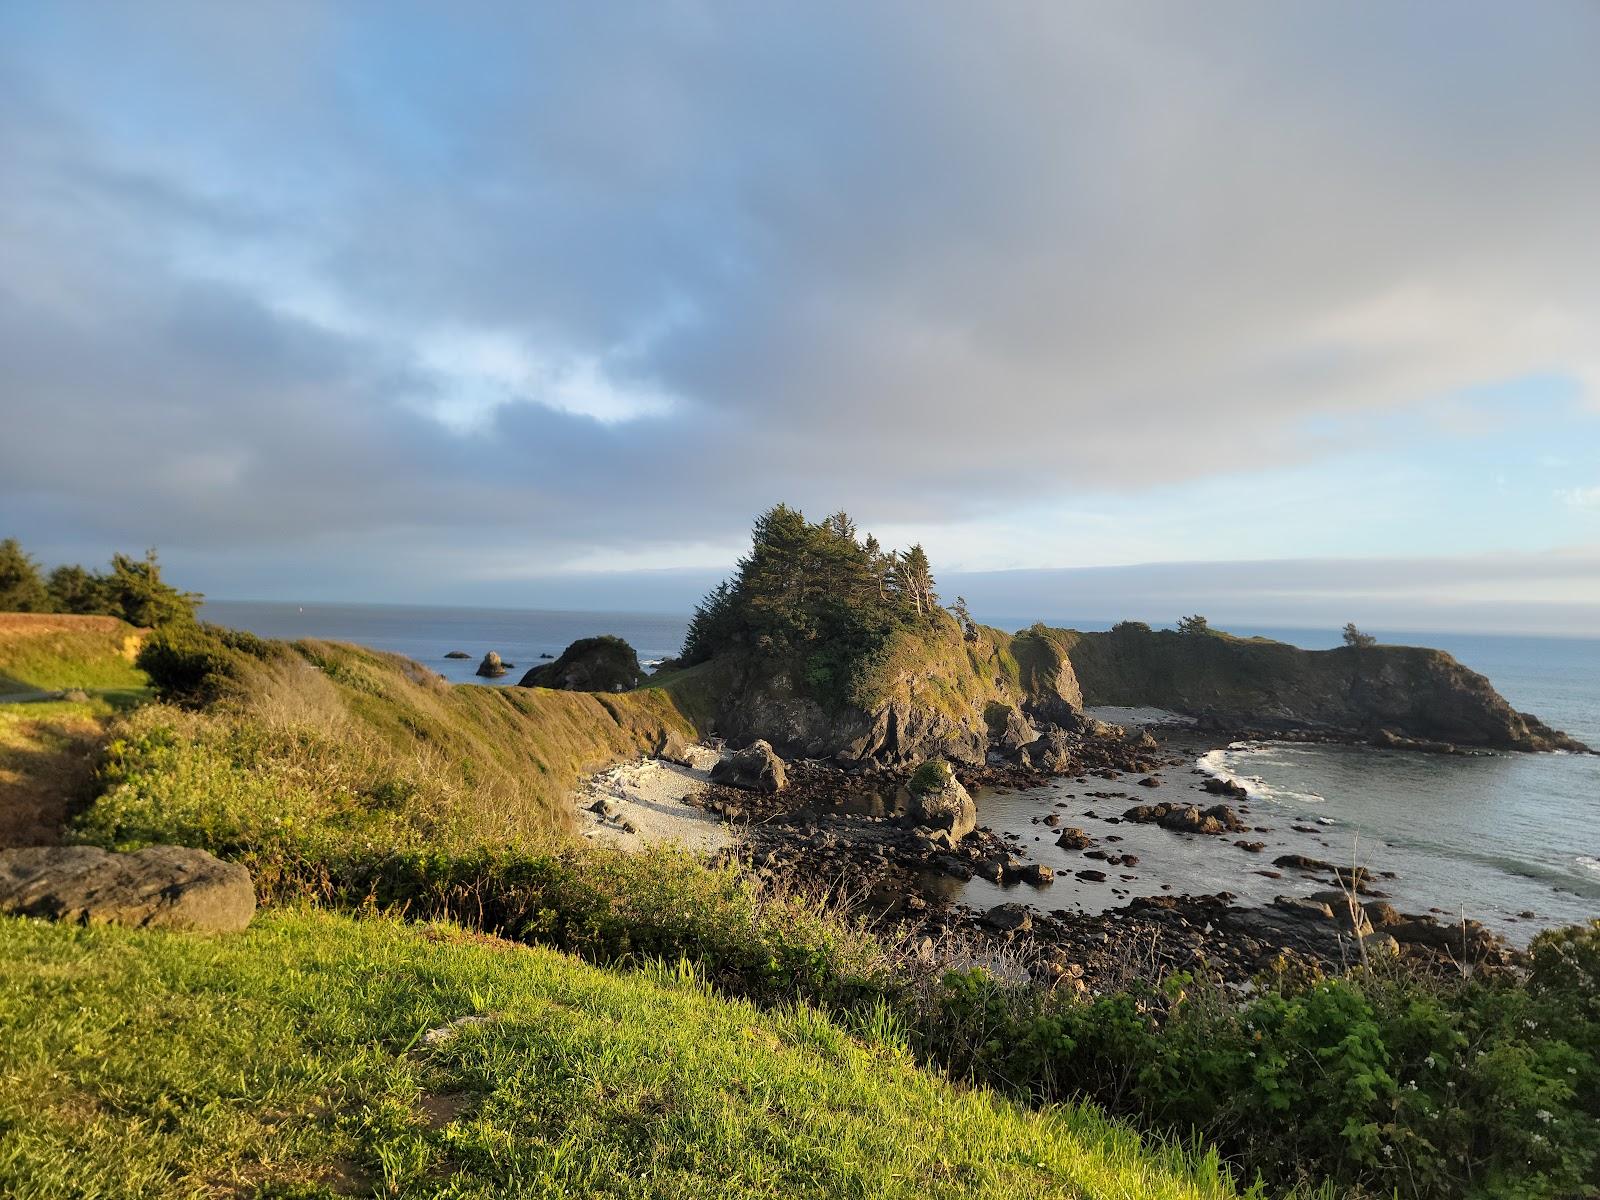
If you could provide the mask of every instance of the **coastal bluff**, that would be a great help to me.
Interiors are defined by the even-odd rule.
[[[1268,639],[1236,637],[1216,631],[1188,634],[1125,625],[1108,632],[1049,631],[1066,650],[1086,705],[1158,707],[1227,727],[1306,732],[1384,743],[1441,743],[1465,748],[1530,751],[1586,751],[1586,746],[1529,714],[1517,712],[1486,679],[1441,650],[1397,645],[1375,645],[1312,651]]]

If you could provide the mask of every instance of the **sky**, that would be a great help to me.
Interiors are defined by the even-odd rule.
[[[731,567],[758,511],[782,499],[816,517],[843,508],[888,545],[925,544],[944,588],[994,612],[1169,618],[1204,606],[1214,620],[1600,634],[1600,6],[1593,3],[1116,3],[426,4],[42,3],[0,0],[0,528],[50,565],[155,545],[177,580],[216,597],[678,609]]]

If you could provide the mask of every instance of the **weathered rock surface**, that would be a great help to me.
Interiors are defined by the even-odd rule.
[[[245,929],[255,912],[255,893],[248,870],[238,864],[223,862],[204,850],[169,846],[154,846],[122,855],[87,846],[20,848],[0,851],[0,912],[85,924],[118,924],[139,927],[225,932]]]
[[[976,828],[977,818],[976,807],[969,793],[956,777],[952,766],[944,760],[934,759],[922,765],[913,775],[909,784],[911,799],[910,817],[917,825],[947,831],[952,841],[958,841]]]
[[[610,634],[573,641],[554,661],[530,669],[518,683],[525,687],[542,687],[566,691],[615,692],[631,690],[644,684],[645,676],[635,651],[625,640]]]
[[[497,652],[491,650],[486,653],[475,672],[478,676],[493,678],[504,676],[508,671]]]
[[[1171,831],[1213,835],[1229,832],[1241,832],[1249,829],[1233,809],[1221,804],[1202,809],[1196,805],[1166,802],[1154,805],[1139,805],[1125,811],[1122,819],[1137,823],[1153,823]]]
[[[458,660],[469,660],[472,656],[465,651],[455,650],[447,653],[443,656],[447,659]]]
[[[787,784],[785,764],[766,740],[758,740],[743,749],[723,757],[711,768],[711,778],[713,782],[756,792],[773,793],[781,791]]]

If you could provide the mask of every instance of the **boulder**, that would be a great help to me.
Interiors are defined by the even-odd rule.
[[[203,850],[161,845],[122,855],[87,846],[33,847],[0,851],[0,912],[84,924],[117,924],[138,927],[223,932],[245,929],[254,914],[256,904],[251,875],[242,865],[222,861]]]
[[[762,739],[744,748],[722,758],[710,769],[712,782],[757,792],[774,793],[781,791],[787,784],[785,765],[770,744]]]
[[[1248,797],[1247,789],[1241,784],[1234,780],[1217,777],[1209,777],[1201,785],[1203,790],[1209,793],[1243,799]]]
[[[1057,846],[1071,850],[1084,850],[1091,845],[1092,839],[1079,827],[1068,827],[1063,829],[1056,842]]]
[[[1032,926],[1032,916],[1027,906],[1019,903],[1006,903],[994,907],[986,911],[981,918],[982,922],[989,927],[1001,932],[1028,931]]]
[[[911,797],[909,816],[916,825],[947,830],[953,840],[959,840],[976,829],[977,815],[975,805],[970,795],[956,777],[952,766],[944,759],[933,759],[924,763],[913,774],[908,784]]]
[[[1014,753],[1039,737],[1038,732],[1018,708],[1012,705],[992,701],[986,708],[984,714],[986,727],[991,744],[1004,753]]]
[[[494,678],[503,676],[508,672],[497,652],[491,650],[486,653],[475,672],[478,676]]]
[[[1032,862],[1024,865],[1013,872],[1012,877],[1019,881],[1039,886],[1043,886],[1052,882],[1055,874],[1051,868],[1043,864]]]
[[[1026,764],[1038,770],[1060,773],[1071,771],[1073,764],[1073,743],[1070,736],[1060,731],[1051,731],[1020,747],[1016,755]]]
[[[708,747],[688,742],[678,734],[668,731],[663,734],[657,746],[656,757],[698,771],[711,771],[721,759],[721,754]]]
[[[574,641],[552,662],[531,669],[520,679],[520,686],[584,692],[620,692],[637,688],[645,682],[645,675],[634,649],[623,639],[609,634]]]
[[[1274,907],[1293,915],[1318,921],[1333,921],[1334,915],[1332,907],[1324,902],[1307,898],[1299,898],[1280,895],[1273,900]]]
[[[457,650],[453,650],[444,655],[445,659],[460,660],[468,660],[472,657],[468,652]]]

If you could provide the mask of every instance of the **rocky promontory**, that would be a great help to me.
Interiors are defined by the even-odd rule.
[[[1313,652],[1268,639],[1235,637],[1215,631],[1185,634],[1126,624],[1106,633],[1050,631],[1065,647],[1087,705],[1156,707],[1191,716],[1220,728],[1263,732],[1307,732],[1404,748],[1435,749],[1450,747],[1532,751],[1582,751],[1588,748],[1531,715],[1517,712],[1486,679],[1438,649],[1368,644]]]

